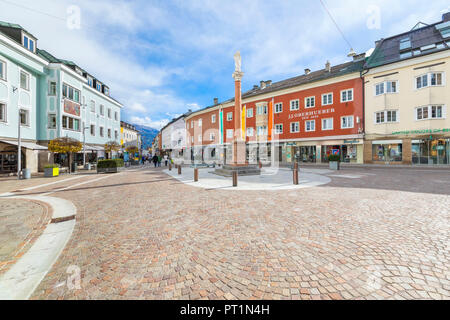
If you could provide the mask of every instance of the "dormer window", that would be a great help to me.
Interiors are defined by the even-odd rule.
[[[35,40],[32,39],[25,35],[23,37],[23,44],[25,48],[32,52],[35,52]]]
[[[93,85],[93,78],[88,76],[87,75],[87,79],[88,85],[92,87]]]
[[[108,96],[109,96],[109,88],[105,87],[104,88],[104,94]]]
[[[101,91],[101,84],[97,84],[97,87],[96,87],[98,91],[102,92]]]

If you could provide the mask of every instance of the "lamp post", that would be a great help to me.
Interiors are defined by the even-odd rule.
[[[85,145],[85,130],[90,128],[88,127],[83,127],[83,166],[84,168],[86,164],[86,160]]]
[[[21,110],[19,107],[18,114],[18,155],[17,159],[18,167],[17,175],[19,180],[20,180],[21,166]]]

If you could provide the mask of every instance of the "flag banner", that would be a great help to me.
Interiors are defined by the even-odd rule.
[[[245,104],[242,108],[241,113],[241,136],[244,141],[246,138],[246,116],[245,118],[246,112],[246,106]]]
[[[272,140],[272,136],[273,120],[273,101],[271,101],[269,102],[268,119],[268,141],[270,141]]]

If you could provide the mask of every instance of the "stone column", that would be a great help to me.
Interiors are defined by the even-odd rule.
[[[411,165],[412,163],[412,140],[410,139],[403,139],[402,150],[402,159],[403,164]]]
[[[234,120],[234,138],[232,146],[232,166],[239,166],[246,165],[246,156],[245,141],[242,139],[241,128],[241,82],[244,72],[236,71],[232,74],[235,81],[235,97]]]

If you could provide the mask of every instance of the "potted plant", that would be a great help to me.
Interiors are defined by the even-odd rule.
[[[44,177],[54,177],[59,176],[59,166],[55,164],[49,164],[51,165],[46,165],[44,168]]]
[[[329,161],[329,168],[332,170],[340,170],[340,156],[338,155],[329,155],[328,159]]]
[[[124,166],[124,162],[123,159],[109,159],[107,160],[99,160],[97,166],[97,173],[116,173],[122,170]]]

